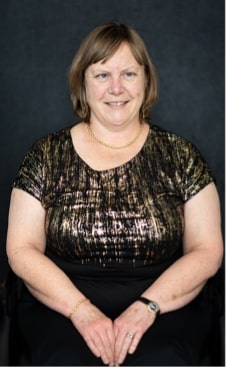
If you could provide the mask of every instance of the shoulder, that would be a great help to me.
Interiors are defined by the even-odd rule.
[[[210,174],[210,170],[206,161],[203,155],[197,146],[192,142],[188,139],[168,130],[166,130],[156,125],[151,126],[150,134],[149,145],[153,145],[153,149],[157,157],[161,159],[164,164],[169,163],[170,170],[174,169],[182,175],[186,174],[191,175],[191,172],[195,172],[196,175],[199,172],[204,172],[204,170]]]
[[[175,160],[179,160],[180,163],[184,159],[194,156],[200,155],[200,152],[196,146],[188,139],[179,135],[174,132],[164,129],[157,125],[151,125],[150,132],[150,141],[149,139],[150,145],[154,145],[154,150],[158,150],[158,154],[163,155],[163,157],[168,156]]]
[[[60,143],[64,143],[70,139],[70,131],[71,127],[66,127],[62,129],[57,131],[52,132],[36,140],[34,144],[32,145],[44,146],[62,144]]]
[[[49,155],[52,153],[53,155],[57,154],[57,156],[62,153],[62,150],[65,150],[70,145],[71,141],[70,131],[71,127],[66,127],[62,129],[48,134],[38,139],[34,142],[30,148],[29,152],[33,152],[36,154],[44,155]]]
[[[160,145],[163,150],[164,148],[172,150],[175,154],[182,154],[190,156],[191,155],[200,155],[202,156],[201,152],[195,143],[194,143],[188,138],[169,130],[167,130],[155,124],[156,125],[151,125],[151,129],[150,129],[152,136],[153,140]]]
[[[187,200],[196,194],[208,184],[215,181],[215,178],[208,165],[206,160],[196,145],[189,140],[172,132],[165,130],[157,126],[153,126],[152,128],[154,139],[155,150],[158,151],[158,157],[161,156],[161,159],[165,166],[167,165],[169,172],[175,173],[175,179],[179,186],[185,202]]]
[[[165,129],[155,124],[152,124],[150,130],[154,138],[166,144],[167,142],[174,145],[175,143],[178,144],[186,146],[193,145],[191,141],[188,139],[179,135],[172,131],[168,130]]]

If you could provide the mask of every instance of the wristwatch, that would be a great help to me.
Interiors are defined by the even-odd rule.
[[[156,314],[157,316],[160,312],[160,309],[158,303],[141,296],[137,300],[142,302],[147,305],[147,307],[149,311]]]

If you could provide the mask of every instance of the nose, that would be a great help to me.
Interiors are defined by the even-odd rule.
[[[118,77],[113,77],[110,79],[109,92],[111,94],[116,95],[120,95],[123,91],[123,87],[122,82],[120,76]]]

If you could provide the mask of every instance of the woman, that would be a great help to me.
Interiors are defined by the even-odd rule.
[[[10,266],[26,285],[19,309],[19,319],[21,331],[31,353],[32,365],[47,366],[55,365],[92,366],[98,365],[153,366],[186,366],[199,364],[199,356],[211,326],[211,306],[204,300],[202,290],[208,279],[215,274],[221,265],[223,249],[220,222],[219,200],[213,176],[199,152],[191,143],[149,122],[149,113],[157,95],[157,80],[155,70],[142,40],[132,28],[124,24],[108,23],[95,28],[84,40],[73,61],[70,70],[71,97],[75,111],[81,118],[80,123],[44,137],[33,145],[26,156],[13,186],[9,215],[7,250]]]

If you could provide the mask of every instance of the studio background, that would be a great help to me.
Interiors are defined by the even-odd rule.
[[[225,61],[224,0],[88,0],[0,0],[0,122],[1,126],[0,145],[0,282],[4,281],[8,270],[5,247],[9,201],[12,182],[24,156],[31,144],[43,135],[62,128],[78,120],[73,113],[67,79],[67,70],[78,47],[86,34],[99,24],[109,20],[116,19],[132,25],[144,39],[153,62],[156,66],[159,78],[159,99],[153,110],[152,117],[153,122],[186,138],[196,144],[208,163],[216,179],[221,200],[223,223],[224,224],[224,103],[225,80],[224,69]]]

